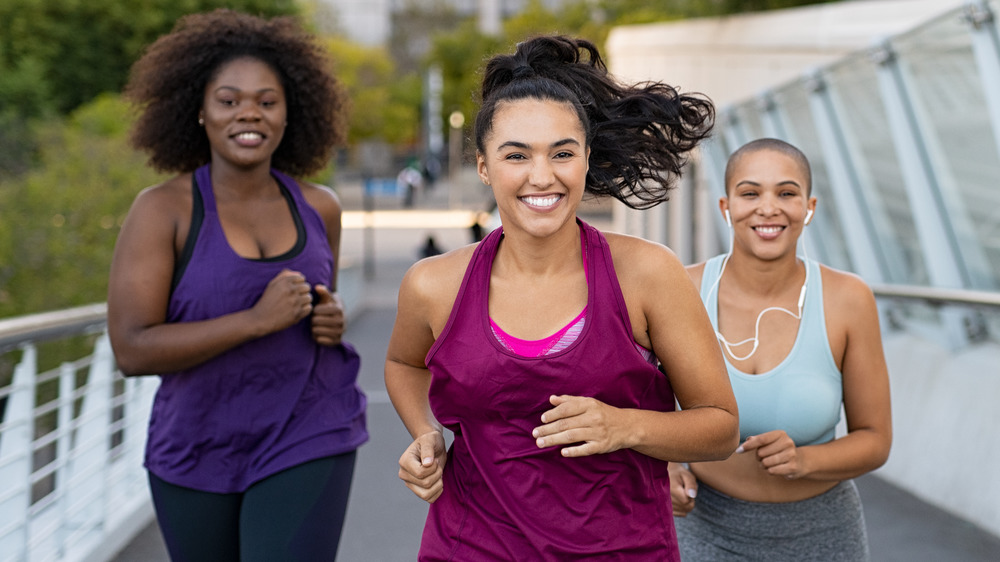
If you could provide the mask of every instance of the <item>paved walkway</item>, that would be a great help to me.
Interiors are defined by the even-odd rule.
[[[441,248],[450,249],[469,242],[469,231],[440,220],[438,216],[432,226],[378,229],[366,243],[364,229],[344,229],[343,252],[345,258],[361,261],[366,250],[372,250],[373,277],[366,283],[369,297],[366,307],[350,322],[346,336],[358,349],[362,357],[360,383],[369,398],[368,421],[372,440],[361,448],[338,560],[349,562],[405,562],[415,560],[427,507],[398,481],[396,461],[410,440],[388,400],[382,376],[384,355],[395,314],[395,295],[404,271],[415,261],[420,246],[428,234],[433,234]],[[944,561],[983,562],[1000,560],[1000,538],[986,533],[970,524],[928,504],[870,474],[857,480],[864,504],[873,558],[877,562],[935,562]],[[157,528],[154,523],[115,558],[115,562],[156,562],[169,560]],[[344,197],[346,207],[351,199]]]

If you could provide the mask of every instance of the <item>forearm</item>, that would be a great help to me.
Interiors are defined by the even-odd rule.
[[[119,369],[126,375],[144,375],[178,371],[199,365],[241,344],[265,335],[266,331],[252,320],[247,310],[204,321],[176,323],[164,323],[142,328],[112,330],[111,338]]]
[[[847,435],[824,444],[802,447],[799,452],[804,458],[806,473],[803,478],[815,480],[836,481],[846,480],[860,476],[882,466],[888,458],[890,446],[890,438],[874,430],[854,430]]]
[[[624,410],[623,419],[627,434],[626,441],[628,447],[654,458],[676,462],[716,461],[728,458],[736,449],[739,439],[737,415],[719,407],[701,407],[671,412],[658,412],[646,410]]]
[[[403,423],[414,439],[431,431],[443,431],[441,424],[435,419],[429,404],[428,394],[431,381],[430,371],[388,359],[385,364],[385,384],[392,403]]]

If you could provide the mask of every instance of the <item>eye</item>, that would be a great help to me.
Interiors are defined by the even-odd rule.
[[[506,160],[512,160],[517,161],[522,160],[526,160],[526,158],[523,154],[519,153],[509,153],[511,154],[507,154],[504,158]]]
[[[574,153],[570,151],[561,151],[557,153],[556,153],[554,157],[558,159],[564,159],[571,158],[575,156],[575,153]]]
[[[233,99],[223,98],[225,99],[219,99],[218,101],[221,105],[231,107],[236,105],[237,101]]]

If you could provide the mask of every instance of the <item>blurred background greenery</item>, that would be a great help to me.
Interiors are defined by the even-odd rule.
[[[181,15],[225,7],[265,16],[295,14],[320,37],[331,53],[335,73],[349,92],[353,107],[347,145],[317,180],[337,187],[334,173],[357,167],[356,146],[373,141],[387,145],[400,160],[421,154],[425,126],[424,76],[431,64],[442,71],[441,120],[457,109],[468,117],[475,113],[480,64],[493,53],[509,50],[516,42],[535,34],[556,32],[585,37],[601,45],[612,25],[717,15],[819,3],[813,0],[566,0],[557,3],[528,0],[521,11],[505,16],[500,33],[482,33],[474,15],[462,14],[447,0],[406,0],[395,13],[392,34],[383,45],[355,43],[337,27],[337,14],[326,0],[4,0],[0,5],[0,318],[104,301],[108,270],[117,232],[135,195],[144,187],[164,179],[145,165],[145,156],[128,147],[127,137],[134,113],[119,96],[131,66],[149,43],[170,30]]]

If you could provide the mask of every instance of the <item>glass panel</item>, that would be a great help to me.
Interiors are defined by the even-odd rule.
[[[874,246],[877,252],[897,246],[902,250],[902,272],[890,267],[889,273],[891,282],[911,284],[928,284],[928,277],[893,141],[883,105],[875,65],[865,56],[855,56],[831,68],[827,76],[830,86],[839,100],[838,110],[848,149],[861,176],[867,179],[873,191],[864,193],[869,210],[876,206],[883,211],[874,214],[877,237]],[[882,254],[879,258],[890,265],[894,262]],[[887,222],[877,220],[879,216],[887,218]],[[848,216],[847,228],[851,221]]]
[[[940,185],[948,205],[948,215],[959,235],[958,247],[970,271],[972,288],[993,289],[1000,285],[1000,200],[1000,159],[984,94],[984,90],[972,49],[970,26],[958,17],[944,18],[901,39],[894,43],[900,58],[905,64],[922,111],[932,129],[931,136],[927,141],[929,149],[939,160]]]

